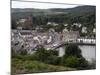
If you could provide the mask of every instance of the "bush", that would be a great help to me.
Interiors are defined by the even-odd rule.
[[[48,58],[45,62],[49,64],[58,65],[60,61],[58,57],[54,55],[50,55],[49,57],[48,55]]]
[[[47,50],[43,49],[45,48],[40,48],[34,53],[36,60],[38,60],[44,62],[46,59],[47,61],[48,56],[50,55]]]
[[[51,54],[49,55],[54,55],[58,56],[58,51],[54,50],[49,50],[47,51]]]
[[[78,58],[74,56],[70,56],[66,58],[65,61],[65,65],[71,67],[76,68],[74,67],[78,67],[80,63],[79,58]]]
[[[38,50],[33,54],[33,58],[36,58],[34,59],[45,63],[47,63],[57,65],[59,62],[59,60],[57,56],[58,55],[57,51],[51,50],[46,50],[42,47],[43,48],[38,48]]]
[[[11,49],[11,56],[13,59],[16,55],[16,51],[13,49]]]
[[[58,55],[57,51],[53,50],[47,50],[41,46],[41,47],[38,48],[37,51],[32,54],[27,54],[27,51],[23,49],[19,50],[21,51],[17,53],[16,54],[15,56],[15,51],[14,50],[12,51],[13,57],[17,58],[18,59],[25,60],[23,61],[28,60],[35,60],[40,61],[45,63],[54,64],[58,64],[58,59],[57,55]]]
[[[81,57],[79,60],[80,62],[78,67],[77,68],[77,69],[82,70],[89,69],[89,65],[87,60],[85,58]]]
[[[27,53],[27,50],[23,49],[21,50],[20,50],[19,54],[24,55],[28,54]]]

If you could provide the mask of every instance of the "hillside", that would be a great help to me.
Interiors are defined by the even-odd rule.
[[[27,8],[22,9],[18,8],[12,8],[11,14],[12,12],[12,18],[16,18],[20,16],[21,17],[22,16],[23,17],[31,15],[29,14],[34,15],[42,15],[45,14],[46,15],[53,14],[51,15],[55,14],[59,14],[59,12],[67,14],[69,13],[75,15],[77,12],[77,14],[81,13],[79,14],[86,13],[91,13],[89,12],[95,13],[96,7],[94,6],[77,6],[79,7],[71,8],[66,8],[68,9],[64,8],[59,8],[45,9],[41,9]]]
[[[93,6],[77,6],[79,7],[69,8],[56,8],[46,9],[42,9],[28,8],[22,8],[24,9],[18,8],[12,8],[12,13],[21,12],[52,12],[50,11],[55,12],[79,12],[77,11],[86,12],[90,11],[88,12],[95,11],[95,8],[97,7]]]
[[[72,71],[77,69],[61,66],[58,66],[47,64],[37,61],[28,61],[30,60],[26,61],[28,60],[25,61],[18,59],[13,58],[12,61],[12,74],[19,74],[32,73],[36,73],[47,72],[51,72],[64,71]]]

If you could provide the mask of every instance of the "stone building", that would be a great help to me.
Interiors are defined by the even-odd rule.
[[[69,42],[76,42],[76,41],[79,36],[79,32],[77,31],[66,31],[62,33],[63,35],[63,39],[61,40],[66,42],[68,41]]]

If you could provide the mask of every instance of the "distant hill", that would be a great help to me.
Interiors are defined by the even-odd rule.
[[[21,12],[52,12],[50,11],[55,12],[79,12],[77,11],[84,12],[89,12],[87,11],[91,12],[89,11],[95,11],[96,7],[97,6],[90,6],[84,5],[86,6],[80,6],[73,8],[57,8],[45,9],[41,9],[27,8],[12,8],[12,13]]]
[[[32,20],[31,19],[32,23],[32,24],[30,28],[28,28],[29,29],[33,28],[33,30],[36,26],[40,26],[43,27],[45,31],[49,29],[51,27],[53,26],[50,26],[50,27],[46,24],[49,22],[54,22],[58,24],[59,24],[58,29],[59,31],[59,26],[61,31],[61,26],[63,30],[63,24],[68,24],[68,26],[67,26],[69,30],[72,29],[72,24],[75,23],[81,23],[82,25],[83,26],[80,28],[75,27],[77,28],[75,29],[74,27],[73,30],[79,30],[81,31],[82,27],[85,27],[84,26],[88,28],[88,32],[91,36],[91,32],[93,31],[93,28],[95,28],[96,18],[96,6],[90,6],[84,5],[86,6],[80,6],[72,8],[59,8],[45,9],[41,9],[27,8],[23,9],[15,8],[17,9],[13,8],[12,7],[11,15],[12,13],[11,17],[12,15],[12,29],[17,28],[18,25],[16,25],[16,21],[17,21],[22,18],[26,18],[30,16]],[[29,27],[28,21],[26,25],[26,22],[23,27],[27,29],[27,27],[28,25]],[[20,24],[19,26],[21,26]]]
[[[83,13],[95,13],[96,7],[97,6],[90,6],[84,5],[86,6],[80,6],[73,8],[59,8],[45,9],[41,9],[27,8],[22,9],[20,8],[12,8],[11,13],[12,13],[12,17],[16,18],[20,16],[21,17],[29,16],[30,14],[33,15],[45,15],[43,14],[47,15],[60,14],[68,14],[69,13],[75,15],[79,15]]]
[[[22,8],[24,9],[20,8],[12,8],[12,13],[21,12],[80,12],[78,11],[83,12],[90,12],[95,11],[96,7],[97,6],[90,6],[84,5],[86,6],[80,6],[73,8],[57,8],[45,9],[41,9],[27,8]]]
[[[43,9],[39,9],[29,8],[12,8],[12,12],[11,10],[12,13],[23,12],[39,12],[43,11]]]

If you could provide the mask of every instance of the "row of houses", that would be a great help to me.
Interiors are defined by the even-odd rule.
[[[81,43],[87,43],[88,45],[88,43],[92,44],[96,44],[96,39],[90,39],[80,38],[76,40],[78,41],[76,42]]]
[[[56,32],[52,29],[48,30],[50,31],[44,33],[40,32],[36,32],[35,30],[12,30],[11,32],[11,36],[12,48],[19,48],[15,50],[19,50],[23,47],[22,46],[29,51],[35,50],[38,45],[42,45],[47,49],[52,49],[56,46],[62,43],[63,42],[71,40],[75,40],[79,37],[79,33],[77,31],[75,32],[71,32],[65,31],[67,32],[62,32],[58,33]]]

